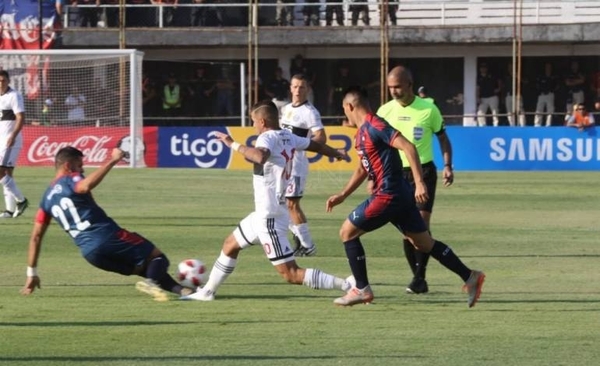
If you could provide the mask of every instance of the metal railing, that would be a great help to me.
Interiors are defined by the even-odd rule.
[[[303,7],[318,7],[318,25],[325,26],[325,13],[328,6],[342,6],[346,26],[351,24],[348,20],[352,18],[351,6],[367,5],[369,10],[370,26],[380,25],[379,10],[382,4],[386,4],[397,17],[397,26],[451,26],[462,25],[466,26],[501,25],[512,24],[514,20],[515,6],[522,12],[522,24],[570,24],[600,22],[600,1],[568,0],[507,0],[487,1],[483,0],[435,1],[427,0],[375,1],[351,1],[310,3],[299,0],[294,3],[258,3],[258,25],[277,25],[276,14],[277,7],[288,6],[293,8],[293,25],[298,26],[304,25]],[[224,19],[235,20],[228,25],[226,21],[220,26],[247,26],[248,19],[247,14],[250,2],[218,2],[209,4],[180,4],[175,7],[168,5],[125,5],[130,18],[137,12],[144,10],[147,24],[139,24],[134,27],[151,27],[164,28],[172,26],[181,27],[190,27],[190,16],[175,16],[177,24],[166,24],[165,19],[166,14],[189,13],[194,9],[203,9],[214,14],[217,10],[225,15]],[[64,27],[75,27],[74,14],[81,9],[96,8],[106,17],[104,9],[119,8],[119,5],[78,5],[77,7],[67,6],[64,13]],[[100,21],[100,27],[106,27],[106,21]],[[361,21],[357,25],[365,25]]]

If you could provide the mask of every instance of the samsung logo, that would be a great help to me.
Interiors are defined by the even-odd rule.
[[[497,162],[506,161],[558,161],[562,162],[577,161],[583,162],[594,161],[600,161],[600,139],[588,138],[560,138],[556,139],[548,138],[509,138],[511,139],[497,137],[490,140],[490,159]]]

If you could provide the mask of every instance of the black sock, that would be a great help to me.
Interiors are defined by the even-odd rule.
[[[148,264],[145,277],[152,280],[156,283],[163,289],[167,291],[179,294],[181,293],[182,286],[180,285],[167,273],[169,265],[170,264],[168,258],[164,255],[160,255],[160,256],[153,258]]]
[[[416,276],[417,270],[417,263],[415,254],[416,250],[412,243],[407,239],[403,239],[404,252],[405,256],[413,274],[413,276]]]
[[[362,289],[369,285],[367,273],[366,258],[364,249],[361,242],[359,238],[357,238],[344,242],[344,246],[350,267],[353,275],[356,281],[356,288]]]
[[[471,274],[471,270],[463,264],[463,262],[456,255],[449,246],[439,241],[435,240],[434,245],[430,253],[430,255],[440,262],[444,266],[461,277],[465,283]]]
[[[426,275],[426,270],[428,262],[430,255],[429,253],[425,253],[418,250],[415,250],[416,266],[415,277],[421,278],[425,279]]]

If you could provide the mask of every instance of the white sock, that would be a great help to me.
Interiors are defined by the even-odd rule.
[[[306,223],[301,223],[303,224],[294,225],[294,229],[292,230],[300,240],[301,244],[304,248],[312,248],[314,245],[311,235],[308,228],[308,224]]]
[[[323,272],[318,269],[306,268],[305,275],[303,281],[304,285],[310,288],[317,289],[338,289],[343,290],[344,283],[346,282],[345,280]]]
[[[0,182],[4,187],[4,193],[9,192],[7,193],[11,195],[19,202],[24,201],[24,197],[21,192],[16,185],[15,181],[14,180],[11,176],[7,175],[5,175],[1,180],[0,178]]]
[[[16,201],[14,197],[7,191],[6,187],[3,187],[4,193],[6,211],[13,212],[13,214],[16,209]]]
[[[221,251],[220,255],[215,262],[212,268],[210,273],[209,278],[206,284],[203,288],[206,291],[210,291],[215,294],[217,290],[220,286],[234,270],[236,265],[237,260],[226,255]]]
[[[288,226],[289,229],[293,235],[298,236],[297,230],[297,226],[294,224],[290,222]]]

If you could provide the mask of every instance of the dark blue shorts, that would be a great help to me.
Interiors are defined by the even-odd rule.
[[[375,230],[383,226],[388,223],[392,223],[395,226],[402,232],[409,232],[418,233],[427,231],[426,225],[416,205],[413,197],[394,196],[392,195],[379,194],[370,197],[354,209],[348,218],[355,226],[367,232]]]
[[[124,275],[131,275],[136,267],[143,266],[156,246],[153,243],[136,233],[122,229],[117,232],[107,241],[93,250],[85,254],[84,257],[89,263],[96,267],[106,271],[118,273]]]

